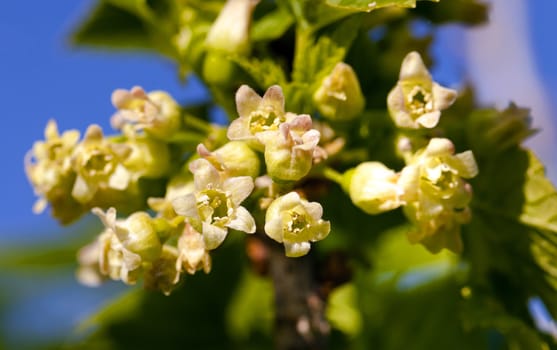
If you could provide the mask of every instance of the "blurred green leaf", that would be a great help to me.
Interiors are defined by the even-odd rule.
[[[396,6],[401,7],[410,7],[412,8],[416,6],[416,0],[326,0],[327,4],[337,7],[351,9],[359,11],[367,12],[384,7]],[[430,1],[439,2],[439,0],[427,0]]]
[[[255,82],[261,89],[266,89],[272,85],[277,84],[283,86],[286,84],[286,79],[285,74],[281,66],[280,66],[274,61],[270,59],[264,59],[260,60],[256,58],[249,58],[236,56],[229,59],[238,64]]]
[[[258,20],[254,22],[251,28],[251,40],[255,42],[260,41],[274,40],[282,36],[294,23],[294,18],[291,13],[287,11],[284,7],[277,7],[277,9],[267,14]]]
[[[557,301],[555,297],[557,276],[557,262],[555,258],[557,251],[557,192],[552,184],[546,179],[543,166],[532,152],[515,147],[495,156],[479,159],[480,175],[472,181],[475,194],[472,204],[474,212],[472,222],[464,227],[464,238],[467,242],[465,254],[471,263],[472,285],[488,289],[504,306],[507,312],[528,322],[529,317],[526,307],[527,298],[538,295],[545,302],[553,316],[557,315]]]

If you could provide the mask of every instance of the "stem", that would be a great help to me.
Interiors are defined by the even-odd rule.
[[[209,134],[212,130],[213,128],[210,123],[209,123],[194,116],[187,114],[184,117],[184,124],[188,127],[190,127],[196,129],[205,133],[205,134]]]
[[[335,169],[328,167],[324,167],[323,170],[323,176],[327,179],[332,181],[338,184],[342,187],[343,185],[343,175],[335,170]]]
[[[329,327],[324,314],[325,302],[317,292],[311,255],[298,258],[292,258],[286,257],[282,246],[273,241],[266,240],[269,250],[270,273],[272,278],[275,292],[275,345],[277,350],[320,349],[326,349]]]

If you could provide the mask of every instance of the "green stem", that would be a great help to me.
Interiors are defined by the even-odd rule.
[[[338,184],[342,187],[343,185],[344,176],[343,175],[332,168],[328,167],[324,167],[323,170],[323,176],[329,180],[330,180]]]
[[[206,134],[208,134],[212,132],[213,128],[213,126],[208,122],[194,116],[187,114],[184,117],[184,123],[188,128],[190,127],[197,130],[201,131]]]

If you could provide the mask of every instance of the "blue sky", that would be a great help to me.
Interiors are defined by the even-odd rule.
[[[70,47],[67,37],[94,1],[88,0],[58,0],[54,1],[34,1],[30,7],[29,2],[15,1],[6,2],[0,14],[0,99],[4,116],[4,134],[0,141],[3,152],[2,190],[4,195],[0,212],[0,245],[7,240],[30,241],[43,237],[47,238],[54,232],[63,231],[48,214],[33,215],[30,208],[36,199],[25,177],[23,169],[23,156],[36,140],[42,138],[44,126],[50,118],[56,118],[61,130],[75,128],[82,131],[92,122],[98,123],[108,131],[108,120],[113,111],[110,101],[110,94],[116,88],[128,88],[134,85],[141,85],[148,90],[165,89],[182,102],[203,98],[203,93],[195,83],[185,86],[179,82],[174,65],[157,56],[100,52]],[[528,1],[528,10],[531,27],[530,36],[532,40],[535,60],[550,100],[555,100],[557,87],[557,41],[551,38],[557,31],[553,17],[557,10],[557,2],[550,0]],[[452,68],[449,63],[444,70],[450,74]]]

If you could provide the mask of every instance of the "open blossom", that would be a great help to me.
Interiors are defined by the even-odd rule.
[[[410,242],[420,242],[433,252],[437,252],[444,247],[459,252],[462,248],[460,237],[460,224],[467,222],[471,216],[468,205],[472,197],[472,188],[464,179],[471,178],[477,175],[478,171],[474,157],[471,151],[454,154],[454,146],[450,140],[441,138],[432,138],[425,149],[418,151],[410,163],[400,173],[399,184],[404,190],[403,199],[406,203],[404,210],[405,214],[415,225],[416,229],[409,234]]]
[[[72,159],[72,167],[77,175],[71,194],[78,202],[83,203],[89,202],[100,188],[108,188],[116,190],[125,190],[128,186],[132,177],[130,171],[123,166],[123,163],[130,154],[131,150],[129,146],[125,144],[114,143],[104,138],[101,128],[96,125],[91,125],[87,130],[83,140],[75,149]]]
[[[122,243],[110,228],[106,228],[98,237],[94,242],[82,248],[78,254],[78,260],[80,264],[77,274],[79,281],[84,284],[90,286],[97,286],[106,276],[114,280],[120,280],[127,284],[135,284],[142,271],[142,258],[137,254],[132,252],[124,247]]]
[[[311,248],[310,243],[324,239],[330,233],[330,222],[322,219],[322,206],[316,202],[310,202],[301,198],[297,192],[291,192],[274,200],[267,209],[264,228],[267,235],[276,241],[284,244],[286,255],[290,257],[299,257],[307,254]]]
[[[277,131],[267,131],[259,133],[257,137],[261,143],[265,145],[265,160],[268,174],[274,179],[280,181],[297,181],[308,174],[313,164],[314,154],[319,153],[320,149],[318,146],[320,135],[319,131],[312,129],[312,121],[310,115],[294,115],[289,122],[281,123]]]
[[[203,236],[207,250],[215,249],[223,242],[227,235],[229,228],[249,233],[255,232],[255,221],[249,212],[240,205],[250,194],[254,188],[253,179],[249,176],[232,177],[223,179],[215,167],[208,161],[202,158],[190,163],[190,169],[194,176],[195,191],[187,195],[174,199],[173,204],[176,213],[185,217]]]
[[[227,132],[228,138],[232,140],[256,140],[256,135],[261,132],[266,131],[274,131],[278,130],[280,124],[287,121],[287,116],[284,110],[284,96],[281,87],[277,85],[269,87],[262,98],[252,89],[246,85],[242,85],[236,93],[236,106],[239,117],[231,122]]]
[[[70,185],[73,180],[74,174],[71,168],[71,156],[79,140],[80,136],[78,130],[69,130],[60,135],[55,120],[50,120],[47,125],[44,132],[45,140],[35,142],[31,151],[26,154],[25,161],[25,167],[26,173],[36,193],[40,197],[33,208],[34,213],[39,213],[43,211],[47,205],[47,201],[58,202],[56,198],[61,196],[66,198],[68,194],[64,189]]]
[[[140,86],[135,86],[131,90],[119,89],[115,90],[112,95],[112,103],[119,111],[113,115],[111,122],[114,128],[120,129],[129,124],[134,125],[136,129],[148,131],[152,135],[163,140],[176,132],[179,128],[181,124],[180,107],[170,95],[162,91],[154,91],[147,94]]]
[[[398,127],[414,129],[425,128],[433,128],[438,124],[442,110],[447,108],[455,101],[457,94],[455,90],[446,88],[433,81],[431,76],[423,62],[421,56],[416,52],[410,52],[403,60],[397,85],[391,90],[388,96],[387,101],[389,112],[393,120]]]

